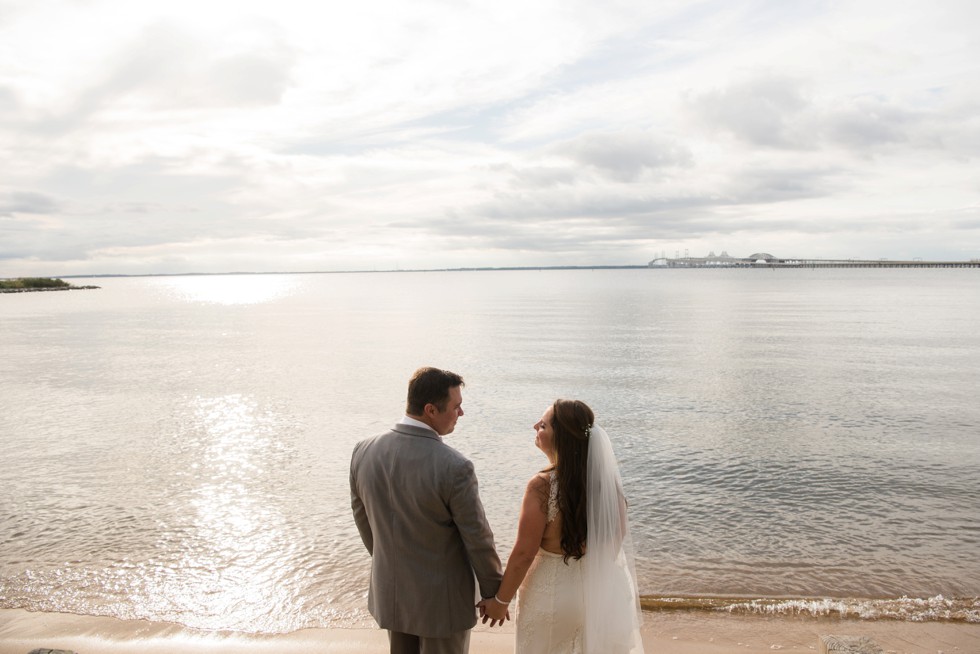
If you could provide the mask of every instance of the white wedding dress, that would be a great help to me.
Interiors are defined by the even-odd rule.
[[[583,631],[585,622],[584,603],[584,589],[582,575],[582,561],[570,557],[566,566],[561,555],[540,549],[525,578],[518,593],[515,654],[583,654]],[[552,472],[550,478],[551,484],[548,505],[548,523],[552,522],[557,515],[556,495],[557,491],[556,474]]]
[[[562,555],[540,549],[518,592],[515,654],[642,654],[643,650],[639,634],[636,593],[623,552],[619,552],[615,565],[606,567],[604,583],[596,597],[601,603],[589,602],[585,570],[589,553],[578,560],[570,557],[566,565]],[[556,499],[557,485],[553,471],[547,517],[550,524],[558,514]],[[590,620],[586,610],[587,605],[596,613]],[[600,630],[586,628],[596,623],[603,624]],[[593,641],[587,643],[587,630]]]

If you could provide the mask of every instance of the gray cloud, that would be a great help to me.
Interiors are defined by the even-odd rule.
[[[141,107],[149,113],[273,105],[278,103],[288,87],[295,56],[291,49],[274,39],[244,51],[216,54],[212,46],[193,37],[190,32],[168,22],[157,22],[144,28],[139,35],[109,57],[104,75],[77,93],[71,102],[56,113],[34,114],[26,123],[33,130],[44,133],[64,133],[87,126],[96,114],[126,104],[130,107]]]
[[[943,89],[935,90],[933,96],[919,99],[919,104],[906,106],[894,98],[879,94],[837,97],[820,106],[807,97],[800,81],[789,77],[767,76],[731,85],[726,88],[688,97],[688,105],[703,124],[712,130],[725,132],[752,146],[802,151],[838,146],[859,155],[883,154],[903,148],[918,150],[933,150],[955,156],[980,154],[980,122],[975,118],[980,110],[974,101],[959,105],[944,101]]]
[[[579,171],[570,167],[548,166],[523,166],[519,168],[511,164],[489,166],[490,173],[506,173],[510,178],[513,185],[520,188],[533,189],[560,186],[568,186],[574,184],[580,176]]]
[[[0,216],[10,216],[16,213],[39,214],[47,214],[59,210],[59,203],[52,197],[42,193],[22,191],[12,191],[0,194]]]
[[[271,51],[259,53],[245,53],[221,58],[212,63],[206,77],[216,81],[216,93],[211,97],[224,106],[236,106],[273,105],[278,103],[288,87],[290,79],[289,71],[292,61],[292,55],[288,50],[277,48]]]
[[[795,200],[830,196],[851,187],[853,183],[848,177],[848,169],[841,167],[791,167],[781,168],[768,166],[760,167],[749,167],[733,171],[730,178],[722,192],[725,204],[766,204]]]
[[[628,216],[614,215],[585,218],[578,217],[554,217],[549,220],[494,220],[454,212],[446,216],[425,221],[425,230],[444,238],[465,243],[477,243],[500,250],[515,250],[573,254],[597,247],[608,247],[619,249],[656,239],[681,239],[710,236],[714,234],[733,231],[732,219],[713,212],[710,207],[684,206],[682,202],[674,202],[675,209],[667,209],[668,202],[660,206],[647,206],[652,210]]]
[[[709,180],[701,181],[698,169],[684,170],[676,175],[672,184],[611,184],[588,179],[575,167],[569,167],[563,177],[554,173],[541,184],[529,183],[540,175],[539,168],[526,170],[510,166],[498,169],[509,174],[510,183],[506,190],[498,190],[488,199],[470,208],[471,214],[502,222],[547,221],[584,218],[599,219],[618,217],[628,221],[637,216],[656,216],[687,213],[696,210],[751,205],[761,205],[828,196],[850,189],[854,184],[849,170],[842,166],[776,165],[763,159],[761,164],[750,163]],[[549,183],[558,177],[563,183]],[[681,190],[693,186],[697,191]]]
[[[15,112],[19,109],[19,103],[15,92],[10,88],[6,86],[0,86],[0,120],[12,117]]]
[[[920,118],[908,112],[875,98],[859,98],[850,106],[828,116],[825,127],[829,139],[839,144],[856,149],[906,142],[910,139],[905,132]]]
[[[472,213],[487,219],[514,222],[533,220],[547,221],[586,218],[594,219],[664,212],[715,203],[711,198],[704,196],[693,197],[645,194],[630,196],[603,189],[578,189],[574,192],[554,191],[529,194],[513,193],[499,194],[491,200],[473,207]]]
[[[595,179],[586,182],[581,174],[568,183],[529,185],[524,170],[509,165],[496,169],[510,178],[510,185],[471,207],[455,207],[442,217],[399,226],[404,229],[420,229],[441,237],[483,243],[492,248],[574,253],[581,247],[630,247],[631,242],[703,239],[718,240],[733,234],[764,235],[771,232],[830,233],[842,229],[840,222],[799,217],[769,218],[764,206],[789,203],[796,200],[826,197],[849,190],[853,184],[848,169],[837,166],[777,166],[768,162],[764,165],[747,165],[700,187],[697,192],[681,191],[691,184],[607,184]],[[697,170],[684,171],[685,175],[698,176]]]
[[[291,49],[275,34],[267,35],[263,42],[250,44],[248,48],[241,51],[216,54],[209,44],[200,42],[181,29],[166,23],[158,23],[147,28],[144,34],[121,55],[126,60],[109,78],[104,86],[107,91],[130,92],[138,91],[149,95],[157,106],[187,108],[206,107],[242,107],[278,104],[289,83],[290,73],[295,57]]]
[[[801,81],[791,77],[772,75],[734,84],[725,89],[709,91],[689,99],[690,106],[703,122],[712,128],[727,131],[742,140],[755,145],[786,148],[799,148],[805,135],[798,132],[797,118],[810,105],[804,95]]]
[[[980,206],[974,206],[965,209],[952,216],[950,220],[951,226],[956,229],[967,230],[980,230]]]
[[[631,132],[593,133],[583,135],[554,147],[553,151],[569,158],[577,164],[591,168],[614,180],[628,182],[637,180],[647,172],[669,167],[688,166],[692,165],[692,157],[688,149],[681,145],[657,138],[647,132]]]

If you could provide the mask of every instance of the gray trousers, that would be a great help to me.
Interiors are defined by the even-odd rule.
[[[389,630],[390,654],[468,654],[471,630],[457,632],[446,638],[431,638],[397,632]]]

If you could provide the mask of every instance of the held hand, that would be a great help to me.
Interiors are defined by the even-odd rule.
[[[493,598],[483,599],[478,605],[479,609],[483,624],[485,625],[489,619],[491,628],[495,626],[502,626],[504,622],[510,619],[509,606],[501,603]]]

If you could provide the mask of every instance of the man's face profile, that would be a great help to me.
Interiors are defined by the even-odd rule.
[[[431,421],[431,425],[439,435],[445,435],[451,433],[454,429],[457,421],[464,413],[461,406],[462,402],[461,388],[458,386],[450,388],[448,400],[446,401],[445,410],[439,410],[439,406],[432,404],[426,406],[434,408],[432,412],[427,412]]]

